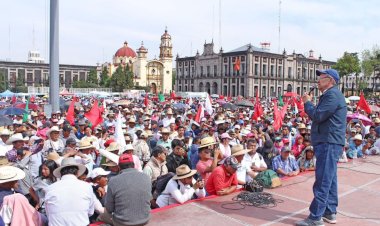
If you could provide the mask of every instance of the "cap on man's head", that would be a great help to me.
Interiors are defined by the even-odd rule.
[[[224,165],[226,166],[230,166],[234,169],[238,169],[240,166],[240,165],[237,159],[233,156],[231,156],[227,157],[224,161]]]
[[[133,163],[133,159],[132,154],[122,154],[119,158],[119,165],[122,164],[129,163]]]
[[[64,125],[62,129],[63,131],[67,131],[67,132],[72,130],[72,127],[70,125],[66,124],[67,125]]]
[[[70,139],[69,137],[66,141],[66,145],[70,145],[75,144],[77,143],[75,139],[75,138],[70,137]]]
[[[339,74],[336,70],[332,69],[328,69],[324,70],[316,70],[317,77],[318,76],[319,76],[323,74],[325,74],[333,78],[334,79],[336,84],[339,82]]]

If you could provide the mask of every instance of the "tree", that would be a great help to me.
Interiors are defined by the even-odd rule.
[[[95,69],[91,69],[89,72],[87,79],[87,82],[93,84],[98,85],[99,82],[98,79],[97,73]]]
[[[5,69],[4,69],[0,71],[0,92],[4,92],[7,88],[7,79]]]
[[[119,66],[113,74],[110,80],[110,87],[112,87],[113,91],[117,92],[121,92],[125,89],[123,88],[127,88],[127,77],[126,68],[124,68],[121,66]]]
[[[133,82],[134,77],[133,73],[130,69],[128,64],[125,69],[126,77],[126,88],[128,89],[132,89],[134,86],[134,80]]]
[[[16,85],[13,89],[14,92],[20,92],[24,93],[28,92],[28,89],[26,85],[25,87],[25,77],[20,76],[18,77],[17,77],[16,81]]]
[[[376,45],[371,49],[373,50],[364,50],[362,53],[362,69],[365,77],[372,75],[372,74],[374,71],[374,69],[380,67],[380,48]]]
[[[172,72],[172,90],[175,90],[175,84],[176,76],[176,72],[174,69]]]
[[[340,76],[342,79],[342,91],[344,94],[345,90],[344,91],[345,84],[345,80],[344,78],[348,76],[348,75],[360,73],[361,70],[360,63],[357,53],[352,53],[344,52],[343,57],[339,58],[337,62],[333,67],[335,69],[339,72]]]
[[[110,78],[109,76],[107,67],[103,67],[102,71],[100,75],[100,79],[99,84],[101,87],[107,87],[107,83],[109,86],[109,82]]]
[[[97,88],[98,86],[98,85],[84,81],[78,80],[80,81],[75,81],[73,84],[73,88]]]

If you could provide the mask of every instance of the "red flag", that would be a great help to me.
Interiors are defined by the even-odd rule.
[[[361,92],[360,95],[360,99],[358,103],[357,104],[357,109],[360,109],[364,110],[367,114],[371,114],[371,109],[364,96],[363,92]]]
[[[98,105],[98,100],[95,100],[94,104],[93,102],[93,106],[90,111],[85,113],[85,117],[91,122],[93,128],[97,126],[99,124],[103,122],[103,117],[102,119],[101,111]]]
[[[194,119],[194,121],[197,121],[195,122],[200,123],[201,120],[204,116],[204,110],[202,105],[200,103],[198,106],[197,113]]]
[[[30,102],[34,103],[35,101],[35,96],[33,94],[30,98]]]
[[[219,95],[219,99],[224,99],[224,96],[223,95]]]
[[[275,132],[279,130],[281,128],[282,124],[282,111],[284,108],[280,111],[278,108],[277,103],[277,101],[275,100],[273,101],[274,105],[274,110],[273,114],[274,120],[273,127]]]
[[[237,57],[235,62],[234,69],[236,71],[240,71],[240,59],[241,58]]]
[[[13,95],[11,100],[11,104],[17,103],[16,102],[16,97],[17,96]]]
[[[76,124],[75,123],[75,117],[74,110],[76,99],[77,98],[73,97],[67,112],[66,115],[66,120],[72,125]]]
[[[175,92],[173,90],[170,95],[170,99],[175,99],[176,97]]]
[[[259,98],[259,93],[257,89],[256,98],[256,99],[254,107],[254,114],[252,115],[252,119],[255,120],[256,120],[263,115],[263,111]]]
[[[148,106],[148,94],[146,94],[144,100],[144,104],[147,108]]]

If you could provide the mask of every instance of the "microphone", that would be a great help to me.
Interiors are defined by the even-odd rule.
[[[317,87],[318,86],[314,85],[310,87],[310,90],[308,94],[311,95],[312,93]]]

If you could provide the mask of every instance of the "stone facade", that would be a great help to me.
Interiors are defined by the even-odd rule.
[[[316,84],[316,78],[315,71],[318,69],[327,69],[336,63],[334,62],[322,60],[322,57],[314,58],[312,49],[309,53],[309,56],[295,53],[288,55],[284,49],[283,54],[272,53],[266,49],[254,47],[250,44],[245,45],[232,51],[226,52],[221,49],[218,54],[214,52],[214,45],[212,41],[211,43],[205,43],[203,53],[197,52],[195,56],[187,57],[176,57],[176,77],[175,90],[179,92],[207,92],[210,94],[221,94],[225,96],[234,96],[255,97],[258,90],[260,97],[266,97],[282,95],[285,91],[294,92],[301,94],[309,90],[311,86]]]

